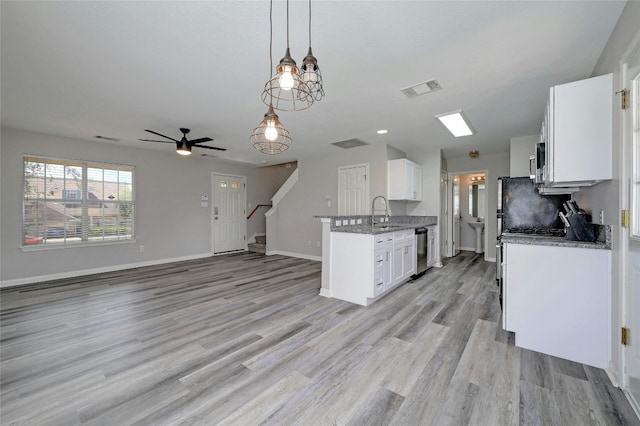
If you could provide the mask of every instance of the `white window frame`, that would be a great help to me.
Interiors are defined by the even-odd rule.
[[[636,240],[640,240],[640,76],[633,81],[633,86],[631,91],[632,103],[632,136],[632,156],[631,193],[630,215],[631,217],[631,233],[630,237]]]
[[[21,235],[21,248],[25,251],[95,245],[121,244],[135,242],[136,207],[135,194],[135,166],[84,160],[77,160],[26,154],[23,157],[22,171],[23,181]],[[43,235],[34,235],[33,239],[40,240],[35,243],[27,243],[27,228],[34,225],[27,221],[26,213],[28,204],[32,204],[36,201],[36,209],[40,203],[47,208],[47,203],[67,203],[71,201],[78,204],[81,211],[80,224],[80,231],[76,233],[74,238],[67,236],[66,231],[63,240],[45,237],[49,232],[46,219],[36,222],[35,228],[40,230]],[[70,194],[64,191],[75,191],[75,189],[63,188],[58,197],[51,197],[52,193],[47,194],[46,184],[33,195],[27,193],[27,172],[26,168],[28,163],[41,163],[58,166],[82,168],[81,178],[74,177],[75,184],[80,186],[80,198],[64,198]],[[114,234],[108,234],[103,228],[102,235],[91,235],[91,223],[89,219],[89,209],[95,208],[95,204],[102,206],[111,205],[118,209],[118,215],[122,214],[121,210],[124,205],[131,209],[129,221],[130,232],[121,234],[117,226]],[[109,180],[105,180],[104,171],[112,171],[130,173],[130,180],[117,181],[116,185],[118,194],[122,191],[130,191],[130,197],[120,200],[120,195],[115,198],[97,199],[89,197],[90,187],[97,184],[98,186],[113,182]],[[102,178],[90,177],[88,169],[102,169]],[[54,177],[46,174],[47,166],[42,176],[43,182]],[[58,176],[57,180],[66,180],[65,176]],[[104,220],[104,216],[97,220]]]

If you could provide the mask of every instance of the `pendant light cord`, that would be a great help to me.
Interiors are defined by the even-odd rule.
[[[309,0],[309,45],[311,48],[311,0]]]
[[[270,0],[270,16],[269,20],[270,24],[270,44],[269,55],[270,59],[269,74],[268,73],[270,92],[269,90],[270,96],[270,105],[272,102],[272,97],[273,99],[272,90],[273,86],[272,83],[271,74],[273,67],[272,51],[273,27],[272,10],[273,12],[273,0]]]
[[[286,16],[287,34],[287,51],[289,48],[289,0],[287,0],[286,3]]]

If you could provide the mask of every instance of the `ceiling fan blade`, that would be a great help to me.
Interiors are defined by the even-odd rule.
[[[196,147],[209,149],[222,151],[226,151],[226,148],[213,147],[201,145],[191,145]]]
[[[152,140],[142,139],[138,139],[141,141],[159,142],[162,143],[169,143],[173,144],[175,142],[168,141]]]
[[[156,132],[151,130],[146,130],[145,128],[145,131],[149,132],[156,135],[166,138],[175,142],[178,143],[179,141],[175,139],[162,134]]]
[[[213,139],[208,137],[198,139],[189,141],[190,144],[192,145],[196,144],[201,143],[212,141],[213,141]]]

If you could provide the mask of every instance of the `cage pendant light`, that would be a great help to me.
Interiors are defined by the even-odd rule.
[[[302,79],[309,92],[311,97],[316,101],[320,101],[324,96],[322,77],[320,70],[317,63],[317,59],[313,55],[311,45],[311,0],[309,0],[309,47],[307,55],[303,60],[301,68]]]
[[[269,107],[268,111],[264,116],[263,120],[253,131],[250,140],[254,148],[265,154],[279,154],[288,149],[292,142],[289,133],[279,120],[278,116],[274,111],[271,95],[269,95]],[[272,66],[272,10],[273,0],[270,0],[270,65],[269,72],[271,72]]]
[[[309,90],[306,84],[302,81],[300,72],[295,61],[290,55],[289,42],[289,0],[286,1],[287,12],[287,46],[285,55],[280,61],[276,69],[276,74],[272,76],[266,84],[261,98],[264,103],[268,105],[273,105],[274,110],[287,111],[297,111],[309,108],[313,103],[314,99]]]

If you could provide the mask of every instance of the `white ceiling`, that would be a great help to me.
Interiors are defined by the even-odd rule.
[[[330,143],[355,138],[373,144],[388,143],[409,153],[441,147],[447,157],[464,155],[473,148],[485,153],[507,151],[509,137],[536,134],[539,130],[549,86],[589,77],[624,7],[625,1],[312,1],[312,46],[324,79],[326,98],[304,111],[278,113],[294,140],[291,149],[278,156],[261,155],[250,146],[249,137],[268,109],[259,98],[269,74],[269,1],[254,1],[164,2],[106,2],[84,1],[42,2],[1,2],[1,125],[91,141],[98,135],[121,139],[115,144],[173,151],[172,145],[137,141],[141,138],[157,139],[143,130],[150,129],[179,139],[179,127],[192,128],[190,138],[212,137],[208,144],[229,149],[225,152],[198,150],[225,159],[267,165],[340,151]],[[290,1],[290,49],[299,66],[308,49],[308,1]],[[462,108],[478,133],[455,139],[432,117]],[[273,56],[274,65],[284,54],[286,43],[286,2],[275,1]],[[400,89],[434,78],[438,79],[444,89],[409,99]],[[389,129],[388,135],[376,135],[376,129]]]

